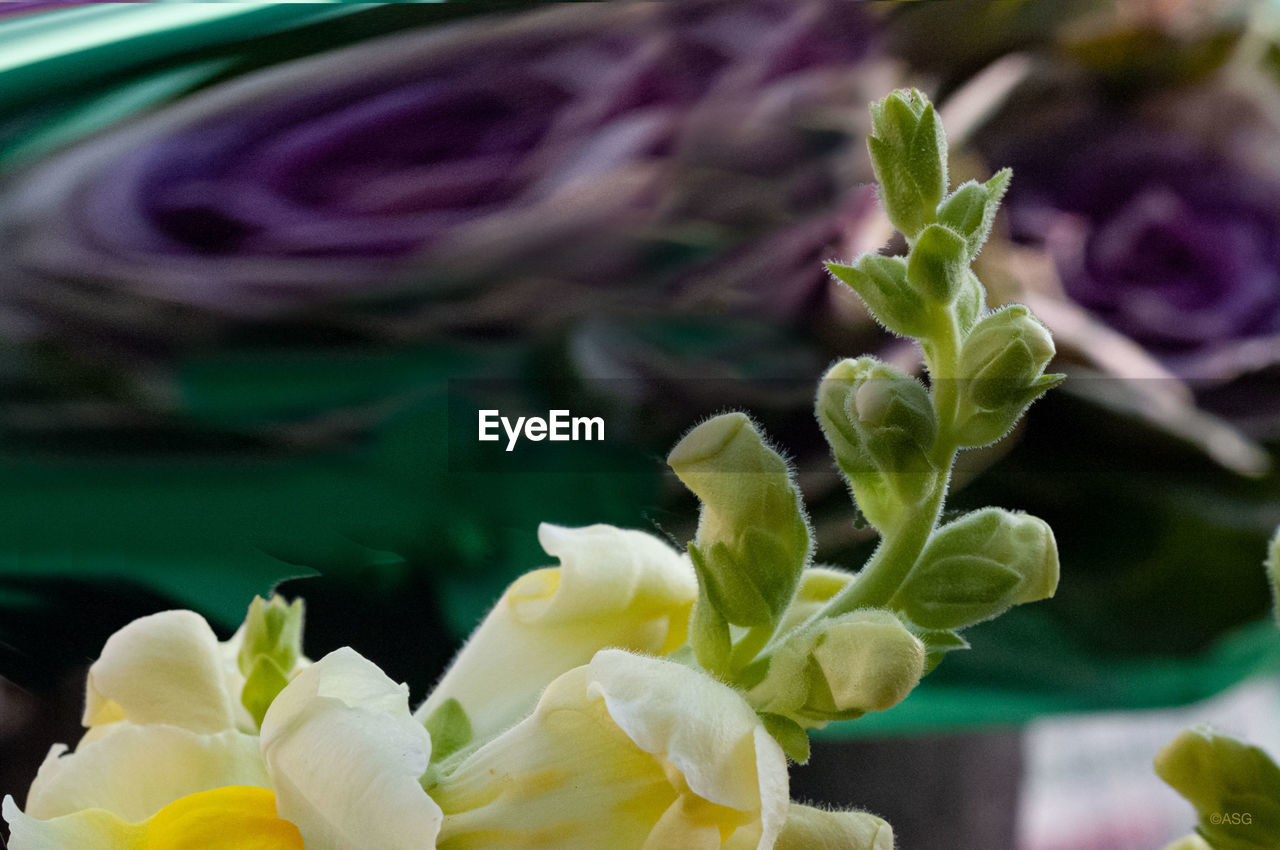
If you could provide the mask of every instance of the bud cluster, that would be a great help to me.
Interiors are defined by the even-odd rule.
[[[687,547],[700,585],[688,632],[695,662],[742,690],[776,740],[793,760],[807,757],[807,730],[894,706],[950,651],[968,647],[958,630],[997,616],[1013,606],[1053,596],[1058,580],[1058,551],[1050,528],[1037,518],[992,507],[938,526],[956,452],[1003,438],[1034,399],[1062,379],[1043,372],[1055,352],[1049,332],[1020,304],[988,311],[983,288],[970,266],[989,234],[1011,174],[1003,170],[984,183],[969,182],[949,192],[945,137],[933,107],[919,92],[896,92],[871,107],[874,131],[868,142],[884,209],[909,246],[904,256],[867,253],[849,264],[828,263],[829,270],[858,293],[872,314],[892,332],[919,341],[929,374],[929,384],[869,355],[836,362],[819,382],[815,415],[861,515],[881,533],[881,544],[859,574],[836,578],[830,569],[809,566],[810,536],[793,474],[744,414],[714,417],[690,432],[668,458],[677,476],[703,503],[697,538]]]

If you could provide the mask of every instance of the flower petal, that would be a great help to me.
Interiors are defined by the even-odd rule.
[[[392,682],[380,669],[349,648],[338,649],[299,674],[276,698],[262,720],[262,750],[277,798],[279,816],[298,825],[309,850],[418,850],[433,847],[441,819],[440,809],[418,783],[428,766],[431,746],[428,733],[409,713],[407,687]]]
[[[549,685],[531,716],[471,754],[429,789],[445,813],[439,850],[509,846],[563,850],[688,848],[720,848],[731,835],[742,846],[765,850],[772,847],[785,817],[788,793],[785,758],[754,712],[735,691],[698,671],[664,659],[650,658],[619,650],[603,650],[587,665],[564,673]]]
[[[561,567],[536,570],[516,580],[474,634],[416,716],[423,719],[449,698],[457,699],[469,717],[476,740],[484,741],[528,715],[546,684],[569,669],[587,663],[598,650],[611,646],[653,653],[669,652],[684,642],[689,613],[698,589],[689,560],[658,538],[642,532],[601,525],[572,529],[543,523],[539,528],[539,541],[548,554],[560,558]]]
[[[177,727],[160,725],[136,726],[125,724],[112,734],[82,743],[74,753],[66,753],[63,746],[54,747],[40,769],[27,798],[27,815],[44,820],[88,809],[105,809],[128,822],[142,822],[174,800],[192,793],[229,785],[269,786],[256,737],[232,730],[206,736]]]
[[[222,648],[207,621],[192,611],[166,611],[133,621],[109,637],[99,659],[90,667],[83,724],[92,727],[124,720],[137,724],[163,723],[207,734],[235,728],[236,714]]]
[[[10,829],[9,850],[66,850],[70,848],[110,848],[114,850],[143,850],[145,838],[144,827],[126,822],[111,813],[100,809],[91,809],[47,820],[40,820],[23,813],[10,795],[3,799],[2,814]]]

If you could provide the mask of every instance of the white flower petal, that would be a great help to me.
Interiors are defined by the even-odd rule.
[[[432,847],[441,822],[440,809],[418,783],[429,763],[430,741],[425,729],[409,713],[407,687],[392,682],[380,669],[349,648],[337,650],[303,671],[278,695],[265,716],[262,727],[262,750],[276,795],[279,816],[298,825],[309,850],[421,850]]]
[[[207,735],[172,726],[123,724],[112,735],[82,743],[74,753],[66,753],[63,746],[54,747],[42,765],[27,797],[27,815],[44,820],[87,809],[104,809],[129,822],[143,821],[178,797],[227,785],[249,785],[269,788],[256,737],[232,730]]]
[[[10,825],[9,850],[68,850],[72,848],[99,848],[113,850],[143,850],[142,828],[126,823],[109,812],[101,810],[89,810],[47,821],[36,819],[23,813],[11,796],[6,796],[1,807],[4,820]]]
[[[785,817],[788,797],[785,756],[738,693],[705,674],[673,662],[617,650],[603,650],[587,665],[564,673],[547,688],[531,716],[471,754],[430,790],[445,812],[439,850],[518,846],[551,850],[639,850],[720,848],[727,834],[750,839],[750,848],[771,849]]]
[[[448,698],[457,699],[467,713],[477,740],[484,741],[528,715],[546,684],[569,669],[585,664],[603,647],[620,647],[648,653],[665,653],[683,644],[690,610],[697,593],[696,579],[688,559],[658,538],[642,532],[601,525],[573,529],[544,524],[539,527],[539,539],[546,553],[560,559],[561,567],[536,570],[515,581],[468,642],[416,716],[423,720]]]
[[[133,621],[108,638],[100,658],[90,667],[83,724],[90,727],[127,720],[135,724],[162,723],[206,734],[236,728],[235,701],[230,692],[223,652],[213,631],[202,617],[192,611],[166,611]]]

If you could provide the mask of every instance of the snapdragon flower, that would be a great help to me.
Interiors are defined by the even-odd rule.
[[[6,796],[2,814],[10,826],[12,850],[65,850],[69,847],[168,850],[195,846],[217,850],[291,848],[317,850],[366,850],[371,844],[389,850],[427,847],[439,828],[440,812],[418,783],[430,756],[430,738],[409,713],[407,687],[392,682],[376,667],[350,650],[337,650],[314,664],[299,656],[287,672],[290,681],[273,700],[259,732],[248,709],[238,705],[246,680],[235,664],[243,646],[259,637],[251,628],[221,645],[204,619],[190,611],[168,611],[134,621],[111,638],[89,673],[84,736],[74,751],[54,746],[30,789],[24,810]]]

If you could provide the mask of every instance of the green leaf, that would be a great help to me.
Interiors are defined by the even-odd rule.
[[[436,707],[427,718],[424,725],[430,735],[431,745],[431,763],[438,762],[459,751],[472,742],[473,730],[468,715],[456,698],[449,698]]]
[[[810,755],[810,741],[806,730],[794,721],[784,716],[770,713],[760,713],[760,717],[766,730],[778,743],[789,760],[802,765],[808,762]]]
[[[241,695],[241,703],[249,712],[253,718],[256,726],[260,727],[267,711],[274,699],[288,683],[288,677],[286,673],[273,658],[267,655],[258,655],[248,673]]]
[[[938,211],[938,222],[964,236],[968,260],[975,258],[989,236],[1001,199],[1007,190],[1012,177],[1012,171],[1006,168],[998,172],[983,185],[970,180],[959,187],[944,200]]]
[[[907,263],[907,279],[913,289],[927,299],[939,304],[948,305],[954,302],[966,280],[969,260],[965,238],[958,233],[940,224],[931,224],[922,231],[916,243],[912,248]]]
[[[304,607],[301,598],[289,603],[279,596],[273,596],[270,601],[257,596],[252,600],[243,627],[243,641],[237,657],[238,667],[244,675],[248,676],[260,657],[271,657],[282,670],[291,670],[301,656],[301,650],[304,619]]]
[[[904,337],[920,337],[929,333],[933,320],[923,298],[907,284],[907,261],[901,257],[890,257],[877,254],[863,254],[851,266],[829,261],[826,268],[839,280],[852,288],[862,300],[873,317],[891,332]]]
[[[742,626],[771,626],[777,623],[791,601],[811,551],[810,532],[790,467],[764,440],[744,413],[717,416],[693,429],[673,449],[667,461],[678,477],[703,503],[696,540],[697,566],[702,592],[727,623]]]
[[[936,531],[889,604],[926,629],[955,630],[999,615],[1012,606],[1051,597],[1057,588],[1059,569],[1056,542],[1048,525],[1035,517],[992,507],[969,513]]]

